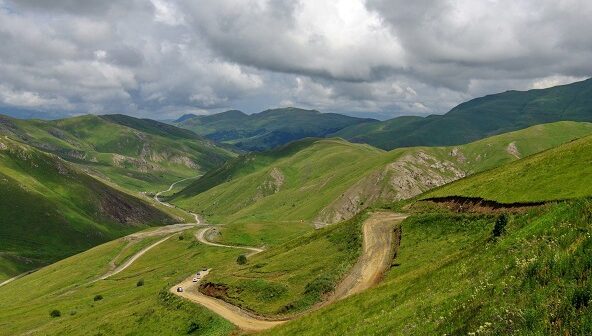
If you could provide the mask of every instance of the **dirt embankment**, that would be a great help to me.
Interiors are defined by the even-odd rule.
[[[533,208],[543,206],[549,202],[510,203],[501,203],[476,197],[447,196],[447,197],[430,198],[422,201],[425,202],[431,202],[447,208],[452,211],[459,212],[487,213],[508,212],[522,212]]]

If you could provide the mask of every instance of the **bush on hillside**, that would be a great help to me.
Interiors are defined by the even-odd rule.
[[[95,301],[99,301],[103,299],[103,296],[99,294],[97,296],[96,294],[93,300]]]
[[[56,317],[60,317],[61,316],[61,312],[59,310],[55,309],[50,312],[50,316],[54,318]]]
[[[138,280],[138,281],[136,285],[137,285],[137,287],[143,286],[144,285],[144,281],[145,280],[142,279]]]
[[[242,265],[246,264],[247,262],[247,257],[243,254],[242,254],[238,256],[237,261],[236,259],[237,264]]]
[[[507,215],[505,214],[501,214],[497,219],[492,233],[493,237],[499,237],[503,234],[505,233],[508,220]]]

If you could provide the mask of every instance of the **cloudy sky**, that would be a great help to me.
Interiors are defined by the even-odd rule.
[[[0,0],[0,107],[71,113],[120,113],[164,119],[190,112],[204,114],[235,108],[251,113],[274,107],[295,106],[331,112],[387,117],[410,114],[421,115],[446,112],[455,105],[470,98],[511,89],[541,88],[592,77],[592,1],[584,0],[313,0],[292,1],[272,0],[111,0]]]

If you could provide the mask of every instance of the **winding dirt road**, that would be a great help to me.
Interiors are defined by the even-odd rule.
[[[379,281],[382,274],[389,268],[392,256],[393,232],[394,226],[404,220],[407,216],[390,212],[373,212],[363,225],[363,250],[362,254],[354,266],[337,287],[333,294],[325,301],[314,307],[315,310],[352,295],[363,291],[374,285]],[[269,329],[302,315],[300,314],[285,320],[270,320],[252,314],[240,308],[230,304],[222,300],[205,295],[198,291],[199,283],[210,271],[204,272],[198,282],[192,282],[193,275],[189,277],[182,282],[170,288],[170,292],[207,308],[234,324],[242,330],[255,332]],[[250,255],[262,252],[261,248],[225,245],[211,242],[207,240],[207,232],[213,228],[209,227],[201,230],[195,235],[199,242],[212,246],[243,249],[251,251]],[[183,288],[183,292],[177,292],[178,287]]]

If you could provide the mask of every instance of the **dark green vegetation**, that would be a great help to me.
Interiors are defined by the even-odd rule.
[[[234,154],[200,137],[193,132],[148,119],[139,119],[122,115],[114,115],[98,116],[89,115],[53,121],[29,120],[21,120],[0,116],[0,135],[6,135],[13,139],[26,143],[43,151],[56,154],[66,160],[79,165],[88,172],[105,180],[113,182],[124,188],[136,191],[154,191],[166,189],[170,183],[185,177],[193,177],[222,164]]]
[[[308,139],[264,153],[249,154],[233,160],[195,181],[172,199],[173,203],[202,214],[212,223],[238,224],[223,229],[223,240],[237,244],[254,245],[269,244],[281,238],[289,230],[293,234],[310,228],[310,223],[320,226],[347,219],[369,206],[409,198],[436,187],[474,173],[492,168],[592,133],[592,123],[560,122],[541,125],[485,139],[466,145],[451,147],[423,147],[399,149],[387,152],[362,144],[354,144],[338,139]]]
[[[472,176],[424,195],[423,198],[452,196],[477,197],[503,203],[526,202],[535,202],[562,199],[578,198],[592,194],[592,137],[588,136],[504,166]]]
[[[588,80],[571,84],[544,89],[524,91],[510,91],[474,99],[459,105],[444,115],[433,115],[426,117],[401,117],[377,123],[368,123],[351,126],[331,135],[342,137],[350,141],[366,143],[385,149],[415,146],[445,146],[463,144],[493,135],[520,129],[534,125],[564,120],[579,121],[592,121],[592,78]]]
[[[307,335],[330,334],[364,335],[375,334],[410,335],[589,335],[592,331],[592,202],[589,198],[533,209],[525,213],[510,215],[505,234],[496,240],[491,239],[491,231],[497,216],[484,214],[457,214],[435,209],[412,216],[403,222],[403,239],[396,262],[398,266],[391,269],[379,286],[268,332],[269,335]]]
[[[287,315],[304,311],[320,301],[325,295],[333,290],[338,282],[353,265],[361,253],[362,243],[361,224],[367,217],[364,213],[348,221],[311,232],[272,248],[259,254],[249,257],[249,264],[226,264],[208,274],[207,283],[202,285],[201,291],[221,298],[236,305],[263,315]]]
[[[189,129],[212,140],[233,145],[241,149],[251,151],[260,151],[270,149],[292,141],[308,137],[323,137],[349,126],[377,122],[372,119],[364,119],[329,113],[321,113],[317,111],[294,108],[282,108],[269,110],[250,115],[234,110],[207,116],[185,115],[174,123],[178,126]]]
[[[154,208],[147,203],[111,187],[85,174],[69,163],[52,154],[44,153],[24,144],[2,137],[0,143],[0,280],[49,263],[148,226],[175,222],[179,220]]]
[[[181,241],[175,238],[168,240],[144,255],[126,270],[107,280],[91,283],[93,279],[107,271],[109,263],[127,244],[123,239],[115,240],[53,264],[0,288],[0,335],[18,335],[29,332],[34,335],[185,335],[191,328],[196,334],[213,335],[228,335],[235,329],[231,324],[202,307],[181,299],[168,292],[169,288],[196,270],[208,265],[217,269],[222,263],[233,263],[237,253],[231,249],[211,248],[187,239]],[[61,311],[61,318],[52,318],[48,313],[54,309]],[[144,286],[136,286],[139,277],[145,279]],[[92,299],[97,295],[102,295],[104,299],[97,301]]]

